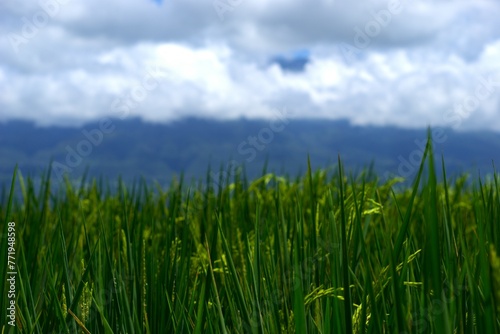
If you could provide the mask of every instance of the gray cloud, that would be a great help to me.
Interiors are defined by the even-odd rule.
[[[367,1],[355,2],[322,0],[315,2],[281,0],[271,3],[267,1],[242,1],[221,19],[210,2],[189,0],[180,2],[167,1],[160,5],[146,0],[126,3],[116,1],[102,2],[91,0],[86,2],[49,0],[16,2],[9,0],[0,4],[0,51],[0,121],[15,118],[33,119],[40,124],[76,124],[106,116],[119,116],[118,106],[129,105],[127,115],[154,121],[168,121],[190,115],[219,118],[250,117],[271,117],[271,109],[286,106],[298,117],[348,118],[358,124],[393,124],[410,127],[432,124],[449,125],[444,114],[474,91],[481,78],[492,76],[500,82],[500,24],[497,19],[500,13],[500,4],[492,1]],[[461,122],[461,128],[488,128],[500,130],[499,105],[500,87],[495,86],[492,94]],[[309,61],[301,72],[288,72],[269,61],[278,55],[290,55],[297,50],[310,50]],[[147,77],[155,69],[161,74],[154,88],[139,96],[148,84]],[[355,48],[352,57],[346,57],[345,46]],[[397,5],[400,10],[396,15],[387,11]]]

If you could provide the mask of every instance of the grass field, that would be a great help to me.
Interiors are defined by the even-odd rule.
[[[443,160],[435,161],[429,143],[422,164],[412,186],[392,191],[397,179],[382,182],[369,170],[355,177],[344,172],[340,164],[330,172],[309,170],[303,177],[292,180],[264,172],[261,178],[249,181],[239,174],[215,187],[207,187],[204,182],[190,186],[176,181],[166,190],[139,182],[129,188],[121,183],[116,190],[97,180],[82,181],[82,187],[75,187],[69,182],[57,193],[51,193],[51,175],[44,176],[44,186],[37,192],[31,180],[15,174],[12,185],[22,192],[22,200],[16,200],[12,189],[9,204],[0,208],[0,229],[2,236],[0,249],[1,277],[10,278],[12,269],[17,272],[14,286],[7,278],[0,281],[1,305],[0,333],[372,333],[495,333],[499,332],[500,298],[500,192],[497,175],[488,181],[478,179],[468,182],[466,177],[448,178]],[[8,306],[15,299],[15,320],[10,320]],[[15,269],[8,268],[9,251],[14,253]],[[15,235],[15,242],[7,242],[10,235]]]

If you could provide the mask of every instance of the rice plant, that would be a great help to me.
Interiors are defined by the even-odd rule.
[[[396,178],[383,182],[369,169],[356,176],[345,172],[340,157],[333,171],[307,169],[305,176],[294,179],[264,172],[260,179],[248,180],[242,172],[216,186],[207,182],[186,183],[182,178],[174,181],[167,189],[141,181],[131,185],[119,181],[116,190],[101,180],[82,180],[78,188],[68,180],[55,192],[49,172],[43,178],[43,186],[37,189],[32,179],[14,171],[9,198],[0,199],[1,277],[7,277],[9,222],[15,222],[16,240],[15,326],[8,317],[10,283],[5,278],[0,281],[1,333],[347,333],[496,333],[499,329],[500,301],[500,190],[496,172],[490,180],[467,180],[467,176],[451,178],[447,175],[444,159],[437,163],[429,139],[423,160],[412,186],[393,190],[400,179]]]

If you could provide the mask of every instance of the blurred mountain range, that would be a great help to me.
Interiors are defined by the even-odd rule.
[[[170,182],[173,176],[184,172],[186,180],[206,180],[208,168],[211,168],[210,178],[216,181],[221,177],[231,176],[244,167],[247,175],[253,177],[260,175],[266,162],[268,171],[296,176],[307,169],[307,160],[309,155],[313,168],[327,168],[335,165],[339,154],[347,170],[360,171],[371,163],[382,179],[396,174],[411,180],[415,176],[426,138],[426,129],[404,129],[395,127],[355,126],[346,121],[284,119],[271,121],[242,119],[225,121],[189,118],[167,124],[146,123],[138,119],[106,119],[80,127],[38,127],[29,122],[15,121],[0,124],[0,185],[10,182],[15,165],[18,164],[23,175],[38,176],[47,171],[52,160],[52,174],[55,180],[61,180],[66,175],[77,181],[87,169],[90,176],[101,176],[115,180],[120,176],[125,180],[133,180],[143,176],[148,180],[156,180],[162,183]],[[500,134],[492,132],[458,132],[448,128],[434,128],[433,132],[436,157],[440,163],[440,154],[444,155],[448,174],[453,175],[467,171],[484,175],[493,171],[492,161],[500,161]]]

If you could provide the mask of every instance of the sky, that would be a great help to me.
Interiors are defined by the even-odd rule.
[[[1,0],[0,8],[0,122],[16,119],[32,120],[41,125],[78,125],[108,117],[138,117],[150,122],[168,122],[185,117],[196,116],[214,119],[272,118],[276,110],[284,110],[296,118],[347,119],[357,125],[393,125],[405,127],[445,126],[460,130],[480,129],[500,131],[500,1],[424,0],[356,1],[338,0],[296,1],[288,0],[181,0],[130,0],[126,1],[68,0]]]

